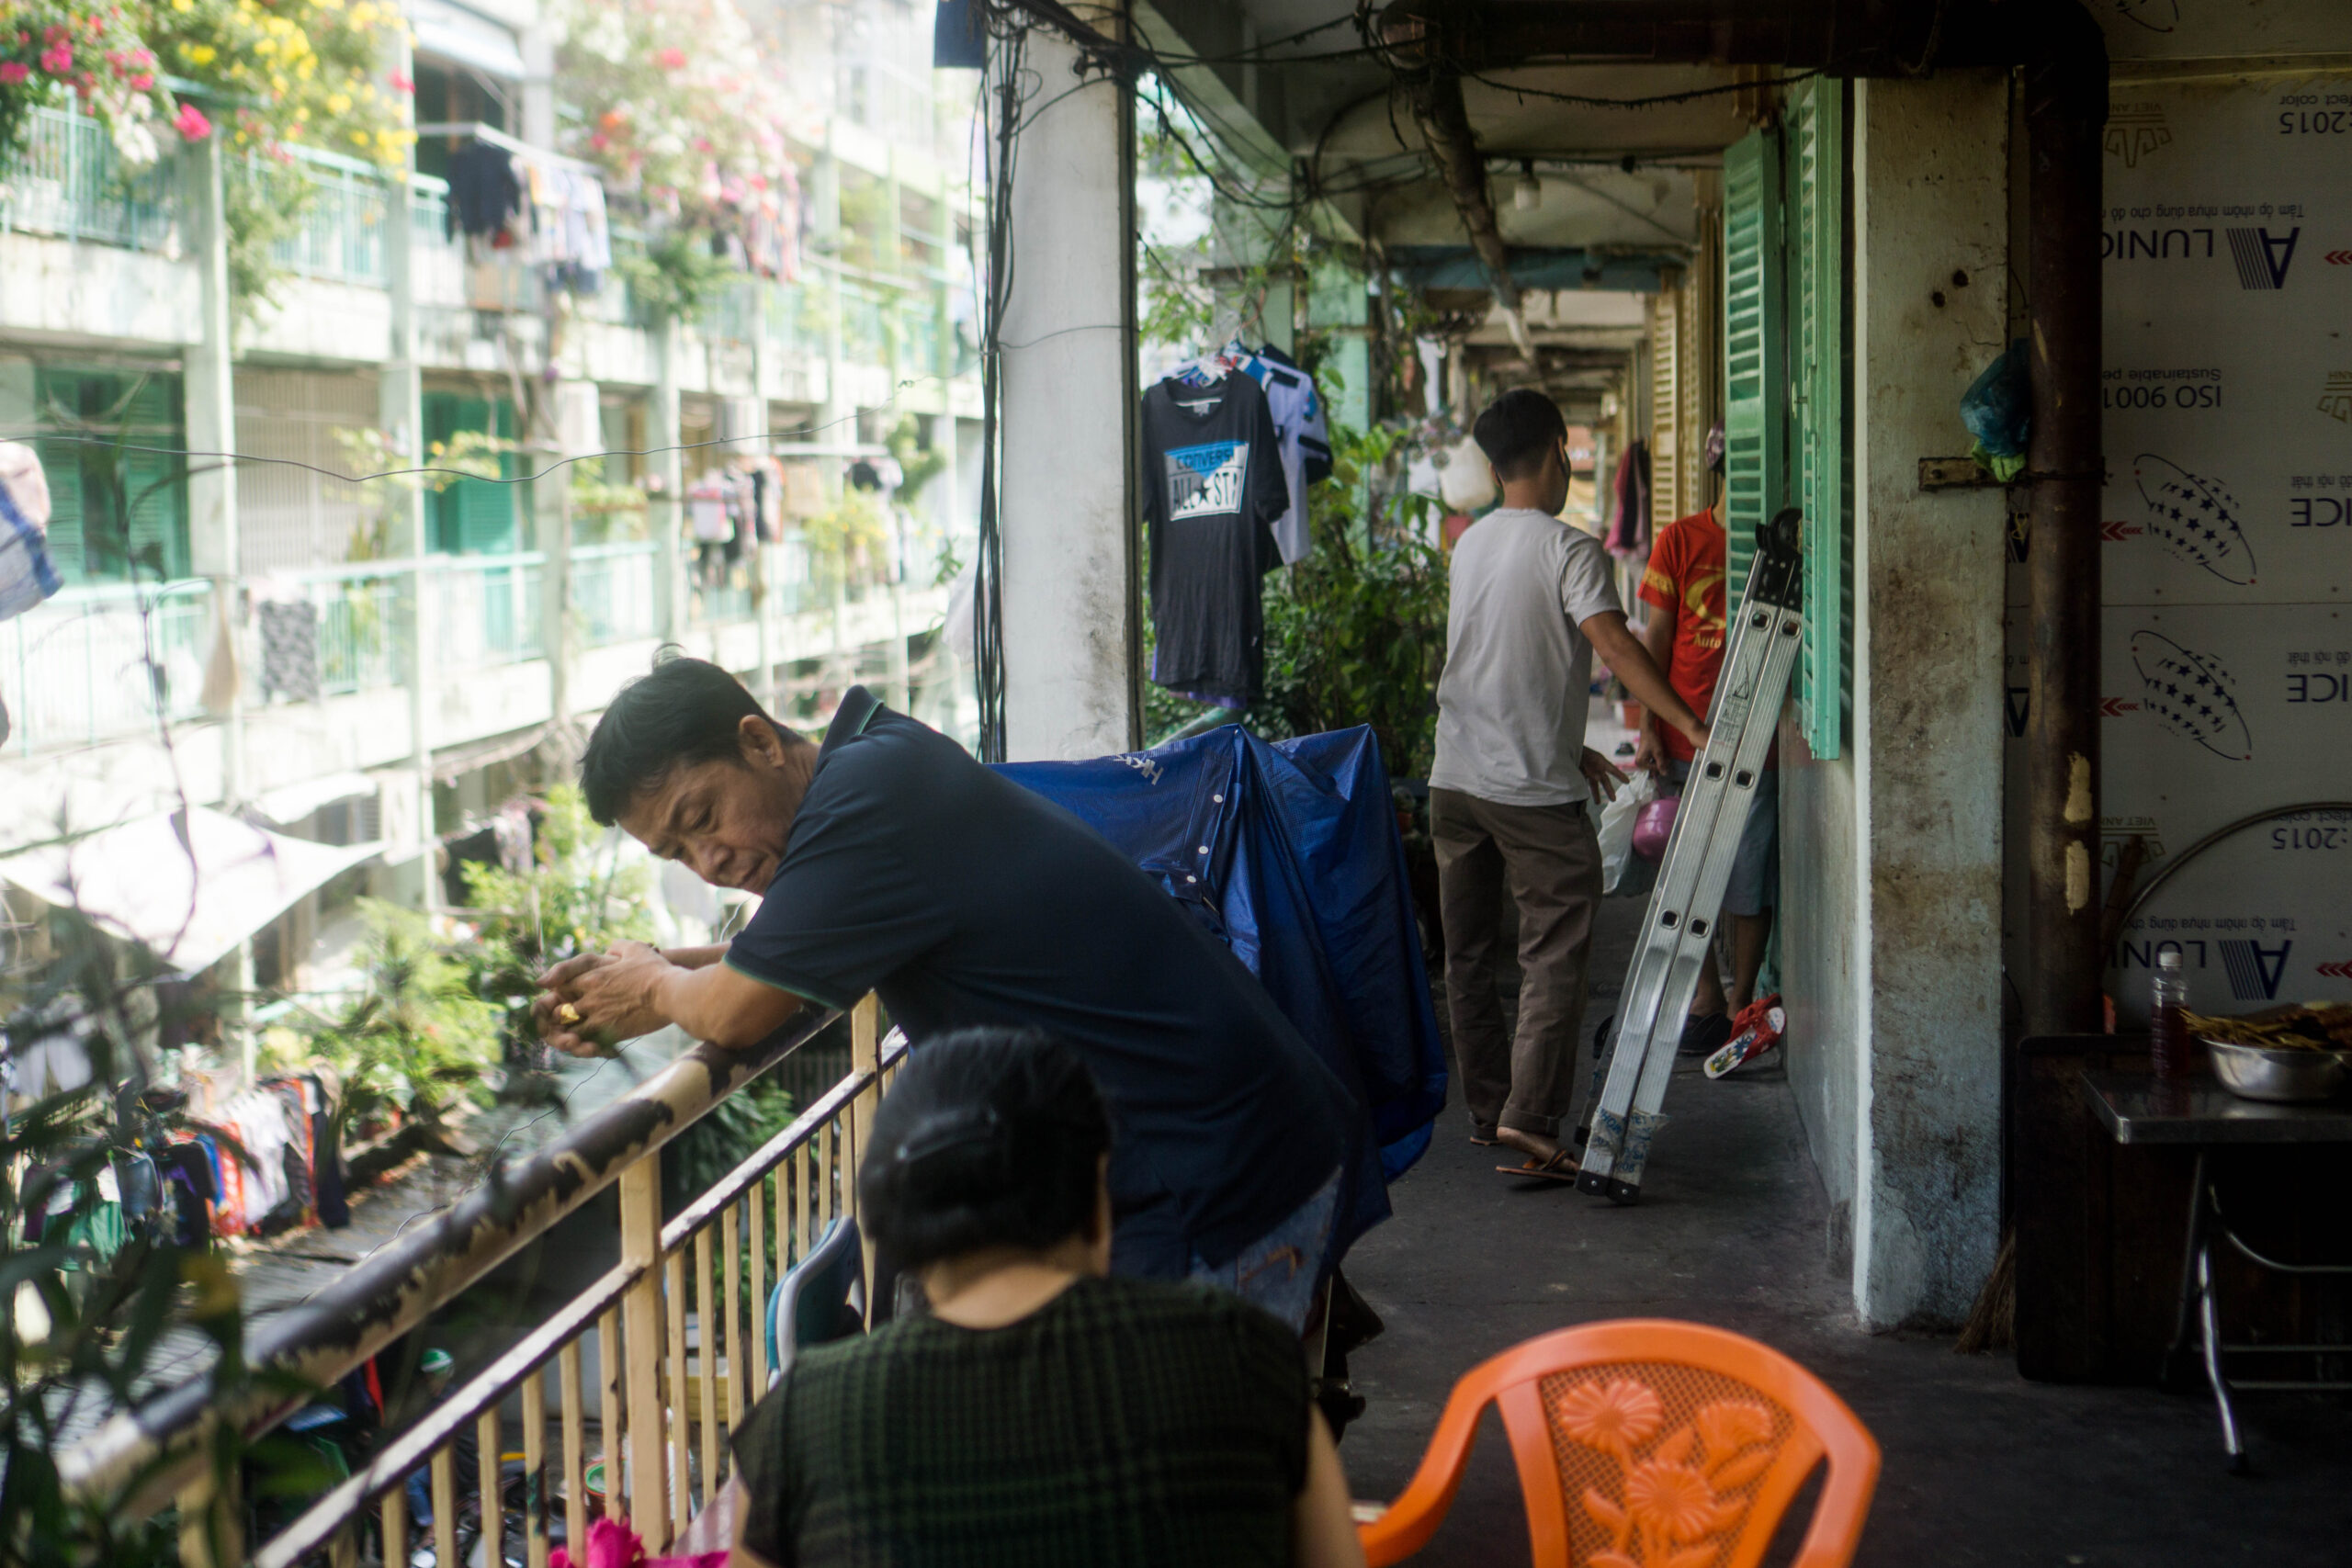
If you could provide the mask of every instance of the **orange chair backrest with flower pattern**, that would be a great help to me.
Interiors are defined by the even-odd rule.
[[[1817,1462],[1827,1459],[1827,1473],[1795,1568],[1838,1568],[1852,1558],[1881,1465],[1878,1446],[1863,1425],[1825,1384],[1786,1356],[1747,1337],[1704,1325],[1661,1320],[1625,1320],[1572,1327],[1525,1342],[1474,1369],[1456,1384],[1419,1470],[1402,1496],[1360,1533],[1373,1568],[1400,1562],[1425,1546],[1454,1498],[1483,1407],[1493,1402],[1504,1419],[1521,1483],[1536,1568],[1754,1568],[1770,1544],[1783,1513]]]

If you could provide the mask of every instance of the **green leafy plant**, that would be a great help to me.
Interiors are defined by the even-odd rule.
[[[713,304],[736,270],[712,251],[708,233],[699,229],[677,228],[648,240],[642,254],[616,254],[614,269],[625,280],[640,310],[654,321],[695,319]]]
[[[501,1016],[510,1046],[535,1038],[526,1010],[544,969],[578,953],[601,951],[622,940],[650,941],[653,934],[649,901],[654,874],[649,864],[622,865],[617,855],[602,852],[606,831],[594,823],[576,785],[558,784],[548,790],[537,834],[532,868],[519,874],[494,864],[468,863],[464,873],[469,902],[479,923],[476,941],[469,953],[471,987]]]
[[[355,503],[361,511],[346,552],[352,561],[392,558],[407,555],[407,546],[391,538],[392,524],[419,489],[437,494],[467,476],[495,480],[503,476],[502,456],[515,444],[481,431],[458,431],[448,440],[430,442],[420,462],[395,449],[386,433],[375,427],[334,427],[329,432],[354,479],[343,486],[340,498]]]
[[[901,469],[902,479],[895,495],[900,502],[912,507],[923,488],[944,469],[946,458],[943,450],[922,445],[919,417],[909,413],[899,420],[886,437],[886,446]]]
[[[845,486],[831,507],[806,519],[804,530],[812,569],[822,581],[831,584],[851,581],[865,564],[877,559],[885,541],[885,517],[876,492]]]
[[[150,1477],[143,1469],[116,1486],[69,1489],[58,1461],[108,1413],[128,1410],[167,1376],[187,1376],[184,1348],[166,1348],[167,1330],[186,1326],[208,1342],[213,1402],[237,1405],[256,1395],[295,1400],[313,1392],[292,1378],[249,1368],[243,1358],[244,1314],[236,1280],[220,1258],[175,1246],[161,1208],[137,1217],[100,1195],[98,1178],[111,1167],[118,1179],[190,1124],[172,1096],[150,1091],[141,1043],[168,1010],[116,944],[71,910],[51,917],[59,952],[36,976],[0,979],[0,1014],[19,1054],[54,1036],[70,1036],[90,1060],[88,1083],[17,1104],[0,1131],[0,1562],[35,1568],[164,1568],[179,1562],[180,1521],[173,1510],[136,1506],[131,1495]],[[318,1489],[306,1455],[280,1438],[248,1443],[232,1424],[221,1424],[209,1438],[201,1471],[224,1495],[243,1472],[254,1495],[300,1494]]]
[[[437,1126],[461,1100],[483,1101],[494,1088],[499,1055],[496,1009],[475,993],[468,965],[421,914],[375,900],[360,901],[368,933],[361,954],[366,988],[337,1016],[309,1034],[309,1049],[336,1068],[344,1082],[335,1112],[339,1130],[346,1136],[356,1127],[390,1120],[390,1111],[404,1120]]]

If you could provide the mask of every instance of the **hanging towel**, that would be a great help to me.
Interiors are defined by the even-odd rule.
[[[62,584],[46,551],[46,529],[51,512],[50,495],[40,460],[31,447],[20,443],[0,440],[0,622],[22,614],[58,592]]]

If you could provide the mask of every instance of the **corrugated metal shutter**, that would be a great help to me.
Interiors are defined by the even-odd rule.
[[[364,522],[378,514],[383,498],[328,477],[351,473],[334,433],[339,428],[373,428],[379,418],[377,380],[371,373],[339,375],[297,370],[240,367],[235,375],[238,450],[242,455],[291,461],[241,463],[238,485],[240,552],[244,570],[258,574],[345,562]],[[387,541],[396,550],[406,545]]]
[[[1724,340],[1726,590],[1731,603],[1737,604],[1753,558],[1756,529],[1788,494],[1782,409],[1787,385],[1783,362],[1780,151],[1777,134],[1755,130],[1726,150],[1724,166]]]
[[[1791,219],[1788,298],[1792,332],[1791,389],[1796,503],[1804,510],[1805,630],[1796,682],[1800,723],[1815,758],[1838,757],[1851,707],[1852,579],[1851,481],[1848,435],[1849,368],[1846,324],[1846,227],[1845,83],[1817,76],[1796,88],[1783,119],[1789,142],[1788,204]]]

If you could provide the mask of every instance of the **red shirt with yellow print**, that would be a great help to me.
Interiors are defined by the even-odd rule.
[[[1706,716],[1723,662],[1726,640],[1726,535],[1709,510],[1670,523],[1657,535],[1637,593],[1644,603],[1675,612],[1676,625],[1668,678],[1672,688],[1702,718]],[[1676,760],[1691,761],[1695,749],[1680,732],[1660,725],[1668,753]]]

